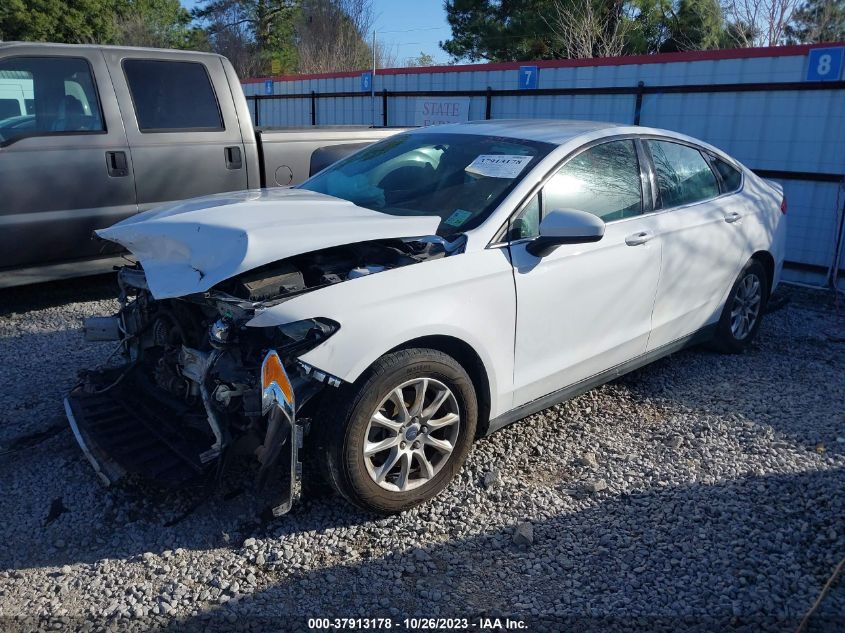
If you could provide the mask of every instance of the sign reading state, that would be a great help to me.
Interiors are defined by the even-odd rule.
[[[470,97],[420,97],[416,99],[415,114],[415,126],[427,126],[463,122],[468,121],[468,114],[470,102]]]

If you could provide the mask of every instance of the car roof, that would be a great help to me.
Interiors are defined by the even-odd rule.
[[[591,140],[617,135],[633,135],[663,137],[672,140],[683,142],[711,152],[737,165],[738,161],[721,150],[704,141],[670,130],[636,125],[594,121],[565,119],[508,119],[504,120],[482,120],[412,129],[409,133],[432,133],[443,132],[473,135],[485,135],[548,143],[561,146],[581,137]]]
[[[598,131],[612,132],[616,128],[622,129],[630,127],[614,123],[593,121],[558,119],[499,119],[497,120],[483,120],[421,128],[418,132],[441,132],[496,136],[519,139],[544,142],[560,145],[572,139],[582,135]]]

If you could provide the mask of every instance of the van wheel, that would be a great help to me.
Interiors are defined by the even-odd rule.
[[[718,324],[714,342],[719,350],[728,353],[739,353],[745,350],[755,338],[760,326],[768,297],[768,279],[764,268],[759,261],[752,259],[745,266],[731,289]]]
[[[437,350],[417,348],[397,351],[382,357],[354,384],[342,389],[324,404],[324,413],[317,422],[320,427],[319,458],[327,480],[345,498],[361,508],[381,514],[400,512],[429,500],[442,491],[463,465],[475,434],[478,413],[476,396],[471,379],[455,359]]]

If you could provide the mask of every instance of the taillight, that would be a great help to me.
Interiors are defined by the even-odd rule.
[[[788,207],[786,198],[784,197],[782,200],[780,207],[781,213],[785,215],[787,213],[787,209]]]

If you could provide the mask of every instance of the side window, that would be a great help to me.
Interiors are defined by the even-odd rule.
[[[22,137],[60,134],[103,133],[105,129],[93,76],[89,63],[85,59],[66,57],[14,57],[0,61],[0,145],[6,145]]]
[[[719,188],[715,175],[702,155],[697,149],[674,142],[649,140],[647,143],[652,155],[656,173],[660,208],[668,208],[688,204],[719,196]]]
[[[742,182],[742,177],[741,172],[726,162],[716,157],[712,157],[712,163],[720,175],[723,185],[723,193],[728,193],[737,191],[740,187]]]
[[[512,241],[536,237],[539,235],[539,227],[541,211],[540,194],[538,191],[531,199],[513,220],[512,220],[508,239]]]
[[[565,164],[543,187],[543,205],[544,213],[557,209],[574,209],[588,212],[608,221],[640,215],[643,210],[641,177],[635,145],[631,140],[606,142],[583,151]]]
[[[132,98],[139,129],[144,132],[195,131],[216,131],[224,128],[216,96],[207,71],[203,64],[196,62],[126,59],[122,64]]]

